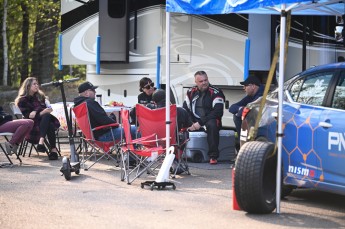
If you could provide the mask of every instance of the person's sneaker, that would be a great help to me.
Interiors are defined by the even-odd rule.
[[[43,152],[41,153],[46,152],[47,152],[46,147],[42,144],[38,144],[37,147],[37,152]]]
[[[12,155],[12,154],[14,151],[14,146],[9,143],[10,142],[5,142],[6,151],[7,155],[10,155],[8,156]]]
[[[51,160],[58,160],[58,156],[57,152],[50,152],[48,157],[50,161]]]
[[[212,158],[210,160],[210,164],[214,165],[217,164],[217,160]]]

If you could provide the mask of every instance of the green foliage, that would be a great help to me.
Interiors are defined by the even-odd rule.
[[[86,66],[64,66],[62,71],[58,71],[58,37],[60,29],[60,6],[61,2],[57,0],[42,0],[38,1],[26,0],[8,0],[8,12],[6,24],[7,32],[8,49],[9,67],[8,82],[10,82],[12,87],[19,87],[21,81],[29,75],[36,74],[42,74],[43,76],[37,75],[40,78],[44,77],[44,81],[60,79],[65,75],[74,75],[73,77],[85,78]],[[23,36],[25,18],[29,20],[28,27],[28,32],[27,36]],[[3,1],[0,1],[0,14],[2,23],[3,5]],[[0,47],[0,54],[1,66],[3,63],[3,49]],[[28,70],[26,75],[22,75],[26,67]],[[47,63],[40,62],[48,59],[51,63]],[[23,45],[23,39],[27,42],[27,46]],[[0,39],[2,47],[2,36]],[[49,42],[52,38],[55,41]],[[0,68],[1,72],[3,68],[2,65]]]

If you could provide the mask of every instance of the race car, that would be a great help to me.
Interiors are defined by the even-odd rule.
[[[310,188],[345,195],[345,124],[344,120],[345,112],[345,62],[313,67],[293,77],[284,83],[283,115],[282,156],[282,179],[281,197],[289,195],[295,188]],[[278,109],[278,88],[267,95],[262,112],[261,119],[259,113],[259,109],[262,97],[252,103],[248,104],[242,115],[241,139],[241,147],[238,154],[235,166],[235,181],[234,188],[238,204],[244,211],[261,214],[272,212],[276,207],[276,188],[277,146],[276,141]],[[260,118],[258,128],[255,130],[255,121]]]

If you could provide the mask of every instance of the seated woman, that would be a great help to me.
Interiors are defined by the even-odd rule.
[[[146,104],[151,103],[152,99],[152,95],[153,93],[156,89],[154,86],[154,84],[150,78],[144,77],[140,80],[139,85],[139,91],[141,92],[138,96],[138,103],[141,104]]]
[[[0,105],[0,116],[4,118],[0,118],[0,132],[2,133],[6,132],[13,133],[12,137],[11,138],[8,142],[5,142],[6,151],[7,155],[12,155],[12,152],[13,153],[17,154],[17,150],[19,145],[24,139],[27,134],[32,130],[34,124],[33,120],[23,119],[12,120],[12,116],[7,114],[3,111],[2,107]]]
[[[34,77],[27,77],[21,86],[17,97],[15,103],[20,109],[23,115],[27,119],[32,119],[34,122],[34,126],[27,138],[28,141],[34,144],[38,144],[37,149],[38,152],[48,152],[44,144],[45,137],[47,136],[50,147],[50,151],[48,154],[49,160],[57,160],[58,158],[57,150],[56,145],[56,138],[55,131],[61,126],[57,118],[51,114],[53,108],[47,108],[46,103],[46,96],[39,88],[38,80]]]

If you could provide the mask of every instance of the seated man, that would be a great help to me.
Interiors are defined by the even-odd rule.
[[[259,98],[259,97],[263,95],[264,87],[261,83],[258,77],[257,77],[253,75],[248,77],[245,81],[239,83],[244,86],[244,89],[246,96],[238,102],[231,105],[229,109],[229,112],[233,114],[233,119],[238,137],[240,136],[241,127],[242,121],[241,116],[242,118],[242,113],[243,109],[247,104],[252,102]]]
[[[95,86],[89,82],[85,82],[79,85],[78,90],[79,96],[74,99],[74,104],[76,106],[86,101],[90,118],[91,129],[100,126],[109,124],[116,123],[116,121],[108,116],[105,111],[100,105],[99,103],[95,101],[95,97],[97,86]],[[102,141],[112,141],[112,132],[116,140],[120,140],[122,135],[124,137],[124,133],[123,128],[119,127],[117,128],[112,128],[111,130],[107,129],[102,129],[94,131],[94,136],[97,140]],[[136,127],[131,125],[131,133],[133,140],[136,136]]]
[[[197,71],[194,75],[196,85],[188,90],[183,106],[188,113],[193,123],[193,124],[187,129],[191,131],[204,130],[207,132],[207,139],[209,148],[208,155],[210,159],[210,164],[217,164],[217,160],[219,156],[219,131],[221,128],[221,120],[223,115],[224,103],[225,97],[221,89],[215,87],[209,83],[207,74],[203,71]]]

